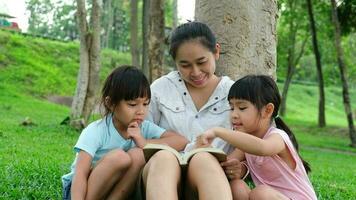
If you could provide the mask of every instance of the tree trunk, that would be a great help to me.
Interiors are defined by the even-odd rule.
[[[343,87],[343,100],[345,111],[347,117],[349,130],[349,134],[351,142],[351,147],[356,147],[356,133],[355,128],[353,122],[353,114],[352,112],[350,100],[348,88],[348,83],[346,77],[347,72],[346,74],[347,67],[345,66],[343,48],[342,50],[341,43],[341,34],[337,11],[336,2],[335,0],[331,0],[332,12],[332,21],[334,25],[334,30],[335,44],[337,56],[338,64],[340,72],[340,75]]]
[[[107,0],[106,3],[106,8],[105,12],[107,16],[106,27],[105,33],[103,37],[103,45],[101,45],[105,48],[108,48],[109,46],[110,36],[112,32],[113,22],[113,13],[114,11],[112,7],[112,0]]]
[[[324,84],[322,70],[321,60],[321,56],[318,47],[317,35],[314,18],[313,13],[312,3],[311,0],[307,0],[307,4],[308,12],[309,16],[310,26],[312,37],[313,48],[315,56],[316,61],[317,73],[319,85],[319,108],[318,123],[319,127],[324,127],[326,126],[325,115],[325,101]]]
[[[276,0],[264,0],[262,4],[260,0],[252,0],[248,1],[240,0],[226,0],[217,2],[213,0],[202,0],[196,1],[195,12],[195,18],[199,21],[207,23],[216,35],[218,43],[221,45],[221,52],[220,59],[217,63],[216,73],[219,75],[227,75],[236,80],[248,74],[265,74],[276,78],[276,29],[277,7]]]
[[[177,27],[178,23],[178,12],[177,1],[179,0],[173,0],[173,22],[172,27],[173,25],[172,29],[175,29]]]
[[[142,17],[142,70],[146,77],[151,77],[148,63],[148,36],[149,18],[149,0],[143,0]]]
[[[139,65],[139,59],[138,40],[138,10],[138,4],[137,0],[131,0],[130,3],[131,12],[130,15],[131,20],[130,21],[130,40],[131,44],[130,48],[131,52],[131,61],[132,65],[138,67]]]
[[[77,6],[78,21],[80,36],[80,66],[76,91],[76,93],[73,99],[70,125],[76,128],[83,128],[87,123],[94,106],[98,90],[99,82],[100,60],[100,18],[102,2],[101,0],[93,0],[92,4],[93,6],[91,16],[92,31],[89,31],[88,24],[86,20],[86,15],[85,0],[77,0]]]
[[[148,65],[150,69],[150,75],[149,79],[151,82],[156,79],[163,75],[163,55],[164,51],[163,47],[165,38],[164,31],[165,24],[164,21],[164,0],[156,0],[150,1],[149,12],[150,16],[148,42]]]

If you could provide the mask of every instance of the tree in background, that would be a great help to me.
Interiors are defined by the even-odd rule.
[[[239,0],[228,0],[217,2],[213,0],[201,0],[196,2],[195,11],[195,18],[199,21],[203,22],[209,25],[217,37],[218,42],[221,46],[221,52],[216,73],[220,75],[227,75],[235,80],[248,74],[264,74],[276,77],[276,39],[277,35],[276,30],[277,4],[275,0],[262,3],[258,0],[247,1]]]
[[[137,0],[131,0],[130,3],[130,11],[131,9],[130,16],[130,41],[131,61],[132,65],[137,66],[139,66],[140,57],[139,53],[138,42],[138,4]]]
[[[310,25],[310,29],[312,36],[313,49],[314,51],[317,69],[318,80],[319,84],[319,108],[318,123],[319,127],[324,127],[326,126],[325,113],[325,101],[324,82],[321,61],[321,57],[318,46],[318,42],[316,28],[314,18],[313,9],[311,0],[307,0],[307,6],[309,17]]]
[[[287,48],[286,57],[282,57],[286,60],[287,70],[286,72],[284,84],[282,92],[282,100],[280,110],[280,115],[284,116],[286,112],[286,106],[288,90],[292,80],[295,71],[301,57],[303,56],[308,37],[304,30],[304,22],[308,20],[305,17],[304,8],[302,8],[301,2],[296,0],[287,0],[280,3],[283,8],[281,13],[282,17],[279,20],[279,30],[278,35],[280,44],[278,49],[279,51],[278,58],[281,58],[280,51],[284,49],[281,48]],[[286,38],[280,37],[282,32],[286,34]],[[280,63],[278,67],[282,67]],[[302,39],[302,42],[297,41]],[[299,43],[299,48],[297,47]],[[283,28],[280,27],[283,26]]]
[[[164,50],[163,48],[165,36],[164,30],[165,30],[164,4],[164,0],[156,0],[154,1],[150,1],[149,10],[149,22],[148,45],[148,65],[150,69],[150,74],[149,79],[151,82],[156,79],[163,75],[163,62]]]
[[[345,111],[347,118],[349,130],[349,134],[351,141],[351,145],[352,147],[356,147],[356,133],[355,128],[353,122],[353,115],[351,106],[349,93],[348,88],[348,84],[346,76],[346,71],[347,69],[345,65],[344,59],[344,55],[343,50],[341,46],[341,33],[337,10],[336,1],[334,0],[330,0],[331,2],[331,7],[332,21],[334,25],[334,32],[335,44],[337,56],[338,64],[340,72],[340,76],[342,81],[343,95],[343,100]]]
[[[92,0],[92,4],[90,22],[87,22],[87,12],[85,4],[85,0],[77,0],[77,7],[78,25],[80,36],[80,67],[77,80],[77,85],[75,95],[72,104],[70,121],[70,125],[76,128],[83,128],[87,123],[95,104],[96,99],[96,95],[98,92],[98,88],[100,84],[99,80],[100,62],[100,37],[101,23],[100,21],[102,5],[102,0]]]
[[[29,25],[28,32],[32,34],[64,40],[73,40],[78,39],[78,32],[76,24],[76,18],[75,13],[76,5],[72,3],[60,1],[61,0],[28,0],[26,2],[27,8],[30,12]]]
[[[146,77],[151,77],[148,62],[148,35],[149,23],[149,19],[150,13],[149,15],[150,9],[149,10],[150,2],[149,0],[141,0],[143,1],[142,12],[142,60],[141,58],[142,64],[142,70]]]
[[[109,48],[110,42],[110,37],[113,30],[114,11],[113,4],[112,0],[103,0],[103,8],[105,8],[105,13],[107,14],[102,15],[102,23],[104,28],[104,32],[102,36],[101,43],[103,48]],[[114,5],[116,5],[115,3]]]

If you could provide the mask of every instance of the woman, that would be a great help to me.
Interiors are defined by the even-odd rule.
[[[177,132],[184,136],[191,142],[186,147],[186,152],[194,147],[194,139],[201,133],[214,126],[229,127],[229,107],[227,99],[227,95],[233,81],[227,77],[219,77],[215,75],[216,61],[219,57],[220,47],[217,43],[214,35],[207,25],[197,22],[188,22],[177,27],[173,32],[170,41],[170,48],[169,52],[176,64],[178,71],[174,71],[158,79],[151,84],[152,96],[150,107],[149,119],[163,128]],[[146,165],[143,172],[143,177],[146,190],[146,198],[155,200],[164,199],[176,199],[183,197],[181,191],[185,188],[185,199],[192,198],[192,194],[197,194],[202,199],[232,199],[230,186],[227,178],[239,178],[245,173],[241,171],[242,167],[237,158],[230,154],[227,161],[220,165],[214,157],[207,153],[199,153],[191,159],[187,172],[183,174],[175,157],[167,151],[160,151],[153,156]],[[221,140],[216,140],[212,145],[230,153],[232,149]]]

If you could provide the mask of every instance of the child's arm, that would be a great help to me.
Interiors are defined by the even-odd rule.
[[[91,163],[92,159],[91,155],[86,152],[81,150],[78,154],[77,160],[74,177],[73,177],[71,189],[71,199],[82,200],[80,199],[85,199],[87,192],[87,187],[88,179],[90,172]]]
[[[243,132],[237,131],[232,130],[218,127],[207,130],[204,134],[203,134],[198,137],[198,141],[203,144],[210,143],[215,137],[219,137],[234,146],[247,153],[263,156],[268,156],[275,155],[279,153],[285,149],[285,144],[281,136],[277,134],[273,134],[265,139],[262,139],[252,135]]]
[[[172,131],[165,131],[161,136],[159,139],[153,139],[147,140],[148,143],[165,144],[170,146],[178,151],[179,151],[183,150],[188,142],[188,140],[183,136]]]
[[[147,142],[147,140],[142,136],[140,128],[137,122],[134,122],[128,125],[127,133],[128,131],[128,136],[133,139],[137,147],[142,148],[144,147]]]

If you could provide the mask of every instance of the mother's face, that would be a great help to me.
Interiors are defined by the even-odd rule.
[[[183,80],[188,84],[193,87],[198,88],[202,88],[206,86],[212,79],[215,75],[214,76],[216,65],[216,61],[219,57],[220,48],[218,44],[216,53],[211,52],[209,49],[204,46],[198,41],[188,41],[181,44],[177,50],[175,62],[178,70],[180,73]]]

